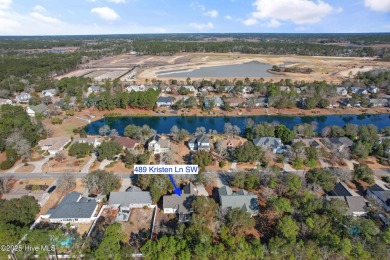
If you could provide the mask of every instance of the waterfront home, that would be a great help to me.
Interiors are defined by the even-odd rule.
[[[387,99],[381,98],[377,98],[379,99],[368,99],[370,106],[375,107],[385,107],[389,106],[389,100]]]
[[[292,144],[299,143],[305,144],[303,145],[306,147],[313,147],[318,149],[319,148],[323,147],[323,144],[318,140],[313,139],[315,138],[295,138],[292,140]]]
[[[112,140],[122,146],[124,150],[134,151],[136,148],[140,146],[140,141],[126,137],[118,136],[114,136]]]
[[[204,98],[204,106],[206,109],[210,109],[211,107],[210,108],[210,103],[213,103],[214,105],[214,107],[220,107],[224,105],[222,104],[224,104],[222,99],[220,98],[222,97],[208,97]]]
[[[211,147],[209,139],[206,135],[199,135],[199,136],[192,138],[188,141],[188,145],[191,151],[195,151],[199,150],[199,151],[203,150],[206,151],[210,151],[210,147]]]
[[[155,154],[165,153],[169,151],[170,147],[170,141],[166,139],[162,139],[159,135],[155,135],[149,139],[148,144],[148,151],[150,151],[154,153]]]
[[[349,93],[348,92],[345,87],[337,87],[336,90],[338,95],[345,96]]]
[[[339,150],[337,151],[347,150],[351,147],[353,146],[353,141],[347,137],[341,137],[337,138],[324,138],[322,139],[324,144],[330,149]]]
[[[262,148],[265,150],[270,150],[275,154],[280,154],[285,152],[284,146],[280,138],[270,137],[263,137],[259,138],[255,138],[253,141],[253,143],[257,146]]]
[[[73,138],[73,142],[76,143],[87,143],[93,145],[94,148],[98,147],[101,143],[101,142],[98,138],[90,137],[83,137],[85,138],[81,137],[79,138],[75,137],[77,138]]]
[[[40,104],[35,106],[30,106],[26,108],[26,111],[29,116],[34,117],[35,117],[37,113],[39,113],[45,115],[49,110],[48,106],[47,106],[44,104]]]
[[[16,103],[28,103],[31,98],[31,95],[29,93],[23,92],[21,93],[18,95],[17,95],[15,99]]]
[[[165,106],[170,106],[174,104],[175,99],[172,97],[159,97],[156,103],[158,107]]]
[[[181,197],[175,194],[169,195],[163,195],[163,210],[164,214],[176,214],[179,219],[179,222],[185,222],[190,220],[191,214],[194,211],[191,207],[192,202],[198,194],[198,190],[196,186],[189,182],[182,190]]]
[[[255,106],[258,107],[268,107],[268,99],[269,98],[260,96],[256,99],[255,100]]]
[[[247,101],[247,99],[245,98],[225,98],[224,102],[226,103],[226,102],[230,103],[230,106],[233,107],[245,106]]]
[[[245,190],[241,189],[235,192],[228,186],[224,186],[218,189],[218,196],[222,209],[232,209],[237,208],[241,210],[249,213],[251,217],[257,215],[259,210],[259,205],[257,196],[254,194]]]
[[[73,191],[65,196],[61,201],[56,208],[49,209],[45,215],[41,215],[42,219],[46,219],[52,223],[63,223],[61,224],[70,223],[89,223],[93,221],[97,212],[98,207],[98,203],[94,200],[87,199],[82,197],[80,193]]]
[[[45,97],[52,97],[57,94],[57,90],[55,89],[49,89],[47,90],[43,90],[42,92],[42,96]]]
[[[340,105],[347,107],[360,107],[361,105],[359,100],[352,98],[343,98],[339,100]]]

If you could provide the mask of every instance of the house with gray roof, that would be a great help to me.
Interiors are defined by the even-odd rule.
[[[324,144],[330,149],[334,149],[339,151],[346,150],[347,150],[354,145],[353,141],[347,137],[341,137],[337,138],[323,138]]]
[[[198,188],[193,184],[189,182],[182,190],[181,197],[175,194],[169,195],[163,195],[163,208],[164,214],[176,214],[178,217],[180,222],[185,222],[190,220],[191,213],[193,212],[192,206],[192,202],[198,194]]]
[[[73,191],[65,196],[56,208],[49,209],[45,215],[41,215],[43,219],[47,218],[49,222],[54,223],[88,223],[92,222],[95,218],[95,214],[97,213],[98,205],[96,201],[91,199],[83,198],[80,193]]]
[[[44,115],[49,111],[49,107],[46,105],[44,104],[40,104],[35,106],[30,106],[26,108],[26,111],[29,116],[35,117],[36,114],[39,113]]]
[[[143,191],[137,187],[133,187],[124,192],[110,192],[109,199],[109,205],[114,208],[129,208],[127,209],[136,208],[150,207],[152,204],[152,199],[149,191]]]
[[[385,107],[389,106],[389,100],[384,98],[377,98],[373,99],[368,99],[368,101],[370,105],[370,106],[375,107]]]
[[[188,141],[188,145],[191,151],[195,151],[199,150],[199,151],[203,150],[206,151],[210,151],[210,143],[209,138],[205,135],[200,135],[192,138]]]
[[[385,210],[389,212],[390,210],[390,191],[388,188],[375,184],[367,189],[367,196],[371,198],[377,202],[378,204],[382,205],[382,206]]]
[[[258,214],[259,208],[258,197],[252,193],[242,189],[235,192],[228,186],[224,186],[218,189],[218,195],[222,210],[223,209],[231,209],[238,208],[243,211],[248,212],[252,217]]]
[[[221,97],[205,97],[204,100],[204,106],[206,109],[210,109],[211,107],[212,102],[214,106],[215,107],[222,107],[224,103]]]
[[[23,92],[21,93],[15,97],[16,104],[17,103],[28,103],[31,98],[31,95],[29,93]]]
[[[259,138],[255,138],[253,141],[253,143],[257,146],[262,148],[265,150],[270,150],[274,153],[276,154],[280,154],[285,152],[285,149],[283,144],[280,138],[270,137],[263,137]]]
[[[170,147],[170,140],[166,139],[162,139],[161,136],[157,135],[153,135],[148,141],[148,151],[150,151],[154,153],[155,154],[165,153],[169,151]]]
[[[343,215],[350,215],[356,217],[363,216],[367,214],[367,206],[366,202],[362,196],[327,196],[325,197],[327,201],[337,200],[341,201],[344,205],[346,209],[346,210]]]
[[[165,106],[170,106],[174,104],[175,99],[172,97],[159,97],[156,103],[158,107]]]

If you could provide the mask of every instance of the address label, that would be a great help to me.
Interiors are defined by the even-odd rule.
[[[199,169],[198,165],[136,165],[138,164],[134,165],[134,174],[198,174]]]

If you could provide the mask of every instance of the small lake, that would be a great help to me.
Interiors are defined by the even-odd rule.
[[[190,71],[183,70],[183,69],[175,71],[169,71],[161,72],[158,76],[158,78],[173,78],[171,77],[180,78],[188,78],[186,77],[195,78],[228,78],[235,77],[242,78],[246,77],[253,78],[269,77],[276,78],[283,77],[283,75],[272,74],[266,71],[273,66],[270,64],[265,64],[254,61],[250,62],[241,64],[207,67],[203,67]]]
[[[336,125],[342,127],[347,123],[360,125],[365,124],[372,124],[381,129],[390,125],[390,114],[376,114],[374,115],[338,115],[316,116],[261,116],[225,117],[200,117],[168,116],[156,117],[158,116],[148,117],[125,117],[107,118],[96,121],[86,126],[85,130],[90,134],[98,135],[99,128],[106,124],[110,126],[112,129],[116,129],[120,135],[123,135],[124,129],[127,125],[132,124],[139,126],[147,125],[154,129],[161,134],[165,134],[169,133],[172,126],[174,125],[187,130],[191,133],[195,132],[196,127],[205,127],[207,131],[210,129],[216,130],[222,133],[224,130],[224,124],[229,122],[234,125],[238,125],[241,129],[243,134],[246,122],[250,117],[255,123],[266,122],[278,122],[285,125],[291,129],[297,124],[317,122],[317,132],[320,132],[325,126]]]

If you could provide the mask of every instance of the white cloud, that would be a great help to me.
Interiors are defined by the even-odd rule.
[[[195,2],[191,2],[190,7],[195,10],[199,10],[204,11],[206,10],[206,7],[198,2],[194,1]]]
[[[211,29],[215,27],[214,26],[213,23],[209,22],[205,24],[197,23],[191,23],[190,26],[191,27],[197,30],[202,31],[207,29]]]
[[[243,22],[246,26],[250,26],[255,25],[259,23],[257,20],[258,19],[251,18],[249,18],[243,21]]]
[[[203,14],[203,15],[208,16],[214,18],[216,18],[218,15],[218,11],[216,10],[211,10],[209,11],[208,11],[204,13]]]
[[[33,10],[37,12],[45,12],[46,10],[46,8],[40,5],[35,5],[37,6],[34,6]]]
[[[0,0],[0,9],[6,9],[10,8],[10,7],[12,4],[13,0]]]
[[[107,1],[118,4],[125,3],[126,3],[126,0],[107,0]]]
[[[390,0],[364,0],[365,6],[366,6],[375,11],[382,12],[390,12]]]
[[[277,20],[275,19],[272,19],[268,22],[267,26],[270,27],[278,27],[282,24]]]
[[[30,16],[41,22],[51,24],[61,24],[62,22],[58,19],[54,17],[44,15],[40,13],[36,12],[32,12],[31,14],[30,12]]]
[[[227,20],[232,20],[232,17],[229,15],[227,15],[223,17]]]
[[[246,25],[253,25],[258,23],[258,20],[264,20],[268,21],[267,26],[273,27],[281,25],[281,21],[289,21],[299,25],[306,24],[312,24],[320,22],[324,17],[334,12],[342,12],[340,8],[336,9],[329,4],[321,0],[314,1],[310,0],[280,0],[276,1],[272,0],[256,0],[253,4],[257,10],[251,13],[251,17],[242,22]]]
[[[114,21],[119,19],[120,17],[114,10],[108,7],[99,7],[91,9],[91,13],[97,14],[99,17],[105,20],[110,21]]]

